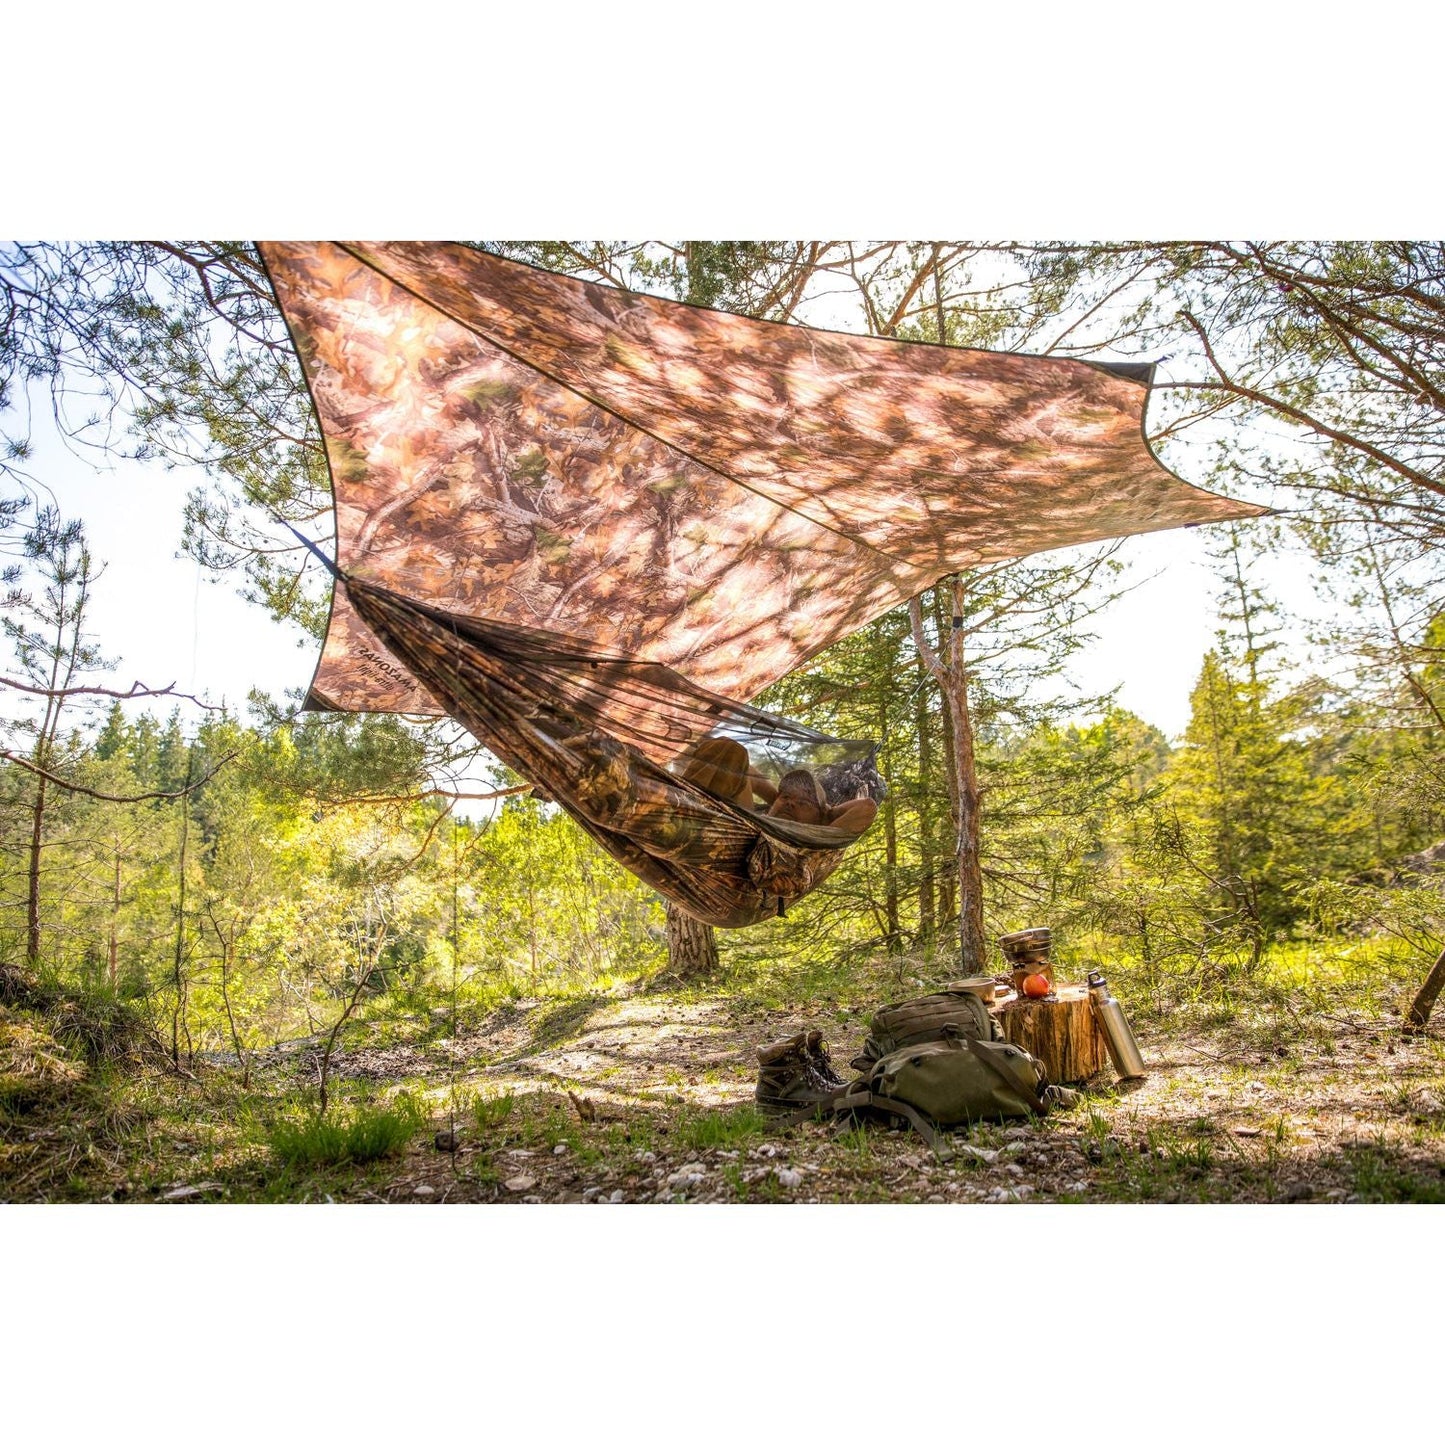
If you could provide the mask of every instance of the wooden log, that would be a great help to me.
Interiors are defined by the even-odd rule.
[[[1059,985],[1055,997],[1038,1000],[1017,997],[995,1010],[1006,1039],[1034,1056],[1042,1064],[1051,1083],[1064,1084],[1084,1081],[1103,1071],[1109,1062],[1105,1040],[1095,1021],[1086,985]]]

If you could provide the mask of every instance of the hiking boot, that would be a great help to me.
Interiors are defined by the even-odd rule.
[[[758,1106],[764,1113],[790,1113],[813,1103],[822,1102],[845,1083],[834,1070],[820,1031],[811,1029],[758,1048],[759,1072],[755,1095]]]

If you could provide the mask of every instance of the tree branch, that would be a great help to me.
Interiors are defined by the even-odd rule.
[[[77,793],[104,801],[127,804],[150,800],[172,800],[181,798],[198,789],[218,773],[224,766],[238,755],[237,750],[227,754],[199,780],[180,790],[171,792],[158,791],[126,796],[112,795],[68,781],[6,750],[0,750],[0,758],[10,762],[72,793]]]
[[[1438,482],[1362,438],[1339,430],[1283,400],[1247,386],[1230,378],[1216,357],[1201,323],[1189,311],[1182,311],[1179,316],[1195,332],[1222,387],[1234,394],[1295,421],[1310,430],[1366,455],[1415,484],[1440,495],[1445,495],[1445,483]]]
[[[206,703],[192,695],[176,692],[174,683],[158,689],[145,687],[137,680],[127,692],[95,686],[81,687],[50,688],[28,684],[5,676],[0,676],[0,685],[40,696],[65,698],[81,695],[104,696],[124,700],[146,697],[170,696],[191,702],[202,708],[213,711],[224,711],[224,705]]]

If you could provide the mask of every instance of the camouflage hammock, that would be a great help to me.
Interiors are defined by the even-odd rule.
[[[1141,424],[1153,368],[904,343],[757,321],[582,282],[454,244],[262,243],[261,252],[302,362],[325,440],[336,500],[338,588],[309,703],[312,707],[453,715],[501,759],[562,805],[610,854],[702,921],[740,927],[775,912],[826,877],[882,792],[868,744],[834,739],[745,705],[747,699],[833,642],[961,568],[1114,536],[1257,514],[1262,510],[1191,487],[1163,468],[1148,449]],[[815,776],[818,808],[792,817],[756,805],[801,769]]]

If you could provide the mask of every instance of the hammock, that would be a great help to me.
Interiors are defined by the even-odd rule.
[[[722,927],[742,927],[783,910],[831,873],[856,833],[770,815],[692,781],[698,744],[719,737],[746,748],[756,777],[773,785],[802,768],[817,776],[829,804],[841,804],[860,794],[876,800],[883,792],[871,745],[835,739],[780,717],[708,693],[662,665],[606,656],[575,638],[453,614],[351,578],[342,579],[351,603],[373,632],[425,683],[438,702],[503,761],[563,807],[606,852],[697,919]],[[652,760],[660,750],[673,753],[670,769]]]
[[[1264,510],[1191,487],[1160,466],[1145,443],[1141,421],[1153,368],[912,344],[756,321],[581,282],[454,244],[263,243],[260,249],[316,402],[335,492],[338,587],[309,702],[312,707],[453,715],[502,760],[564,807],[610,854],[701,921],[739,927],[779,911],[826,877],[883,791],[868,744],[835,739],[745,705],[746,700],[820,651],[953,571],[1105,537],[1257,514]],[[815,822],[758,808],[771,790],[811,774],[816,783]],[[745,747],[744,775],[711,765]]]

